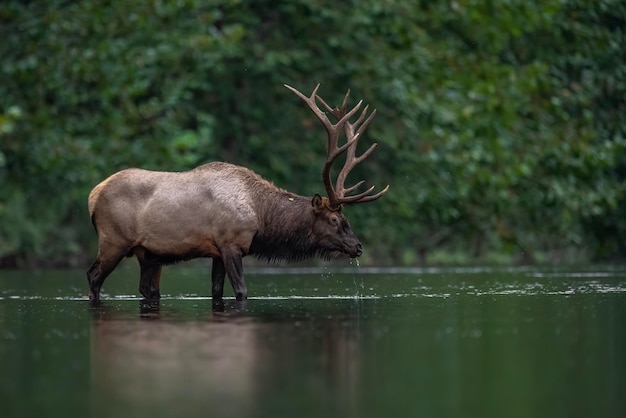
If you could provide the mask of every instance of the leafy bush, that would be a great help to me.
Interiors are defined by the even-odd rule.
[[[624,64],[626,6],[620,0],[507,2],[323,1],[166,1],[105,2],[93,0],[79,2],[10,0],[0,4],[2,79],[0,86],[0,259],[17,262],[82,263],[96,243],[86,212],[86,198],[92,186],[116,170],[131,166],[181,171],[210,160],[222,159],[248,166],[281,186],[302,194],[319,193],[324,133],[304,107],[281,84],[288,83],[306,92],[322,82],[321,96],[338,104],[346,88],[380,110],[365,141],[377,140],[381,147],[353,176],[391,185],[390,193],[376,203],[346,210],[366,243],[371,263],[426,261],[431,251],[442,249],[480,257],[495,250],[525,261],[555,259],[573,248],[595,259],[624,255],[625,205],[624,197],[626,116],[626,68]]]

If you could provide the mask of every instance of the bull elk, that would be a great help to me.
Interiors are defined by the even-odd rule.
[[[184,172],[162,172],[131,168],[117,172],[93,188],[88,199],[89,212],[99,240],[97,258],[87,272],[91,302],[98,302],[103,282],[125,256],[136,256],[140,266],[140,292],[146,299],[160,298],[160,280],[162,265],[202,257],[212,258],[212,296],[214,301],[222,300],[225,275],[229,278],[237,300],[247,299],[247,289],[244,281],[242,258],[249,254],[270,261],[293,261],[318,256],[328,259],[343,255],[353,258],[362,255],[362,246],[342,212],[344,205],[374,201],[385,194],[389,186],[374,194],[374,186],[357,193],[364,181],[346,188],[345,182],[350,171],[372,153],[377,143],[372,144],[363,154],[356,156],[357,143],[375,115],[375,110],[368,115],[367,105],[354,123],[349,122],[362,106],[362,101],[347,111],[348,91],[340,108],[332,108],[317,94],[319,83],[308,97],[292,87],[284,85],[306,103],[326,129],[328,142],[326,159],[323,169],[323,182],[328,196],[303,197],[279,188],[247,168],[222,162],[212,162]],[[331,179],[331,166],[343,152],[347,157],[333,186]],[[325,112],[319,108],[318,101],[337,121],[332,123]],[[342,130],[346,137],[345,143],[338,145]]]

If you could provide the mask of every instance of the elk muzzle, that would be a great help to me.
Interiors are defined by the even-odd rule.
[[[343,245],[343,251],[348,257],[352,258],[356,258],[362,255],[362,245],[360,241],[354,235],[344,240]]]
[[[352,258],[356,258],[361,256],[362,254],[362,244],[359,242],[357,242],[356,246],[355,251],[353,254],[349,254],[350,257]]]

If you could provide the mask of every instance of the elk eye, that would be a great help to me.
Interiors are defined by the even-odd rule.
[[[339,224],[339,220],[336,216],[332,216],[330,219],[330,223],[334,226],[338,226]]]

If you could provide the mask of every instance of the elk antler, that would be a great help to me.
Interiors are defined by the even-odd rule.
[[[362,99],[350,111],[346,111],[349,89],[345,96],[341,108],[332,108],[317,94],[320,84],[316,86],[311,95],[307,97],[294,88],[285,84],[285,86],[305,102],[324,126],[328,135],[328,143],[326,160],[323,171],[323,179],[331,209],[339,209],[343,204],[360,203],[373,201],[379,198],[387,192],[389,184],[382,190],[375,194],[371,194],[375,187],[375,185],[362,192],[351,196],[345,196],[356,190],[364,184],[363,180],[350,187],[346,188],[344,184],[351,170],[370,155],[378,144],[374,143],[364,153],[357,157],[356,152],[357,143],[360,137],[374,118],[376,109],[365,119],[368,109],[368,105],[364,108],[356,122],[352,124],[348,120],[357,113],[362,103]],[[346,160],[337,178],[335,188],[332,184],[330,173],[333,162],[345,151],[346,153]],[[324,112],[318,106],[316,100],[317,98],[322,104],[337,120],[337,124],[332,124]],[[338,146],[338,141],[341,129],[345,131],[346,141],[342,146]]]

